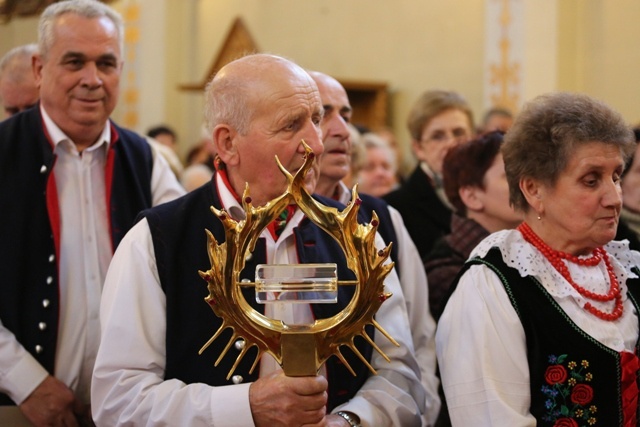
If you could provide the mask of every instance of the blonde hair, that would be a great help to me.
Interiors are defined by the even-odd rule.
[[[436,90],[431,90],[423,93],[414,104],[409,114],[407,124],[411,137],[416,141],[420,141],[424,129],[431,120],[436,116],[445,111],[453,109],[462,111],[467,116],[469,124],[469,128],[473,134],[474,127],[473,112],[464,97],[457,93],[452,91]]]

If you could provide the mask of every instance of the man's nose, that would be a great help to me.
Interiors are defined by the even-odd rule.
[[[85,86],[92,87],[97,87],[102,85],[102,81],[99,70],[97,66],[94,62],[87,62],[82,70],[82,78],[81,83]]]
[[[320,156],[324,150],[324,146],[322,142],[322,132],[319,126],[315,125],[312,121],[305,128],[303,133],[303,138],[308,146],[312,149],[313,153],[317,156]],[[300,149],[303,150],[302,145],[300,145]]]

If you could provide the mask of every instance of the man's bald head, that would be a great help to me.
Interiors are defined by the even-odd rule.
[[[205,117],[209,131],[212,132],[216,125],[223,123],[233,125],[240,134],[247,134],[254,110],[246,106],[258,106],[264,104],[269,104],[269,99],[264,98],[270,94],[279,86],[286,87],[292,82],[302,79],[308,81],[315,85],[305,70],[293,62],[279,56],[268,54],[251,54],[231,62],[220,69],[209,83],[205,91]]]

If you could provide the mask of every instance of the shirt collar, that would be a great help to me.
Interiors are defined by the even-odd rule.
[[[337,188],[337,200],[346,206],[352,198],[352,194],[350,190],[343,181],[339,181]]]
[[[61,142],[66,141],[73,142],[54,122],[50,117],[44,108],[41,102],[40,105],[40,110],[43,118],[44,124],[54,146],[57,147]],[[111,133],[109,123],[107,120],[100,136],[94,144],[86,150],[93,150],[100,146],[104,147],[105,153],[111,142]]]
[[[228,186],[220,173],[216,173],[215,177],[217,190],[221,201],[222,208],[228,212],[228,213],[234,220],[239,221],[246,219],[246,214],[240,203],[239,203],[234,194]],[[298,207],[295,211],[288,223],[281,237],[284,238],[291,234],[292,227],[297,226],[304,217],[304,213]]]
[[[221,173],[216,173],[215,177],[217,190],[220,197],[222,206],[229,214],[233,218],[238,221],[246,218],[246,214],[234,195],[225,182]]]

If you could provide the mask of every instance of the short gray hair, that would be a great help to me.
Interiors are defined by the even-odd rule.
[[[27,73],[31,73],[32,63],[32,56],[38,52],[38,46],[34,43],[16,47],[7,52],[0,60],[0,80],[6,78],[8,81],[17,83],[23,81]]]
[[[551,186],[555,185],[559,176],[565,169],[573,152],[581,145],[597,142],[618,148],[625,161],[636,148],[634,133],[621,115],[603,102],[583,94],[563,92],[558,92],[539,96],[526,104],[505,136],[502,150],[510,195],[510,202],[517,210],[528,212],[529,205],[519,186],[520,180],[525,177],[537,179]]]
[[[205,119],[205,123],[210,135],[212,134],[215,127],[222,123],[228,124],[238,131],[242,135],[246,135],[249,131],[252,112],[247,108],[250,98],[250,94],[245,86],[242,82],[235,78],[231,78],[215,79],[215,76],[207,85],[205,89],[205,104],[204,109]]]
[[[49,5],[43,12],[40,17],[38,28],[38,44],[41,56],[46,58],[54,41],[54,34],[55,22],[58,17],[68,13],[75,14],[84,18],[91,19],[105,17],[112,21],[116,28],[118,36],[120,51],[122,56],[124,46],[124,26],[122,18],[120,14],[110,7],[96,0],[67,0]]]

